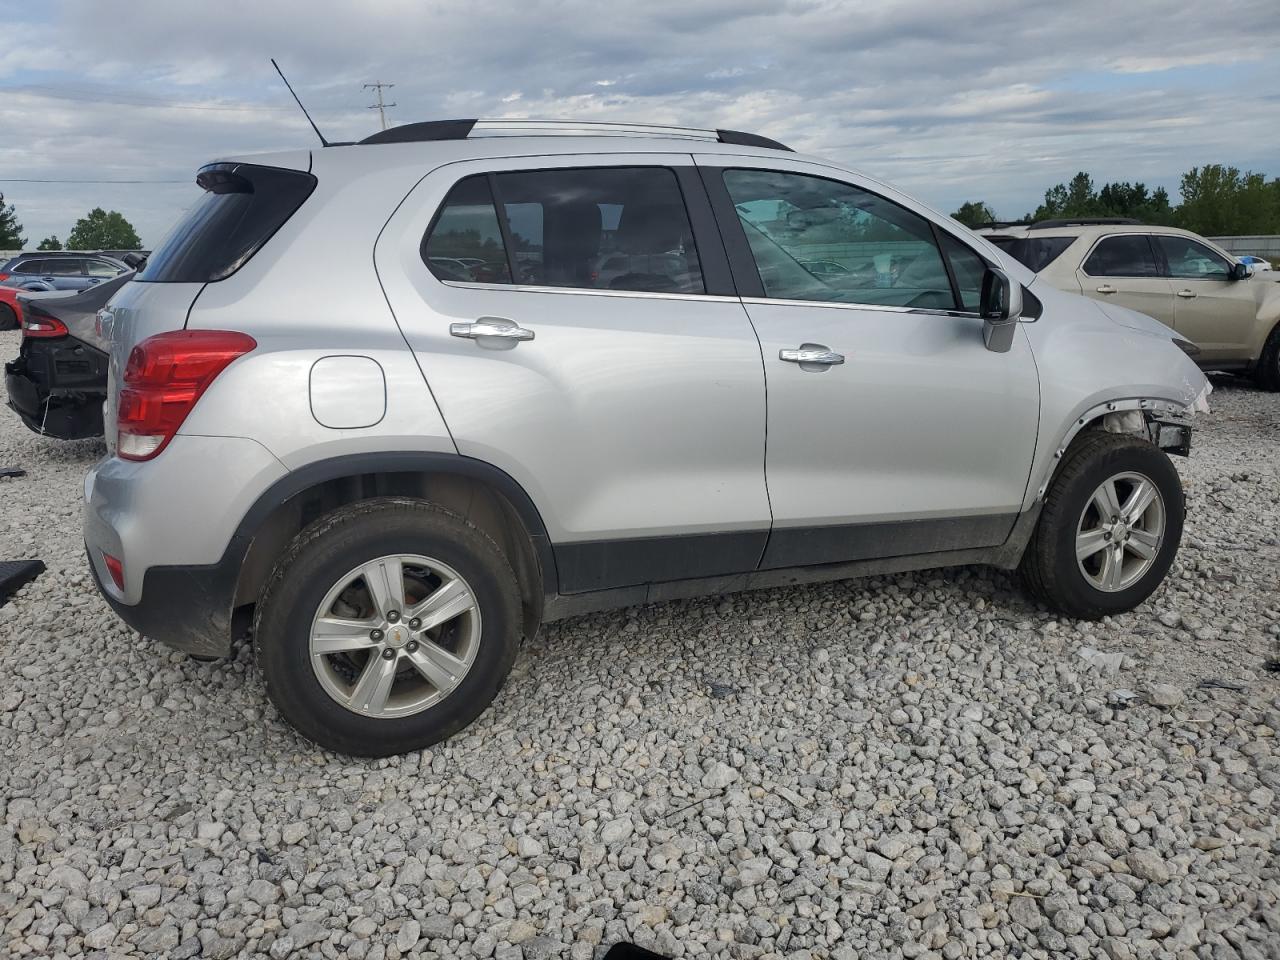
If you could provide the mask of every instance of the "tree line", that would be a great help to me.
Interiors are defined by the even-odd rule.
[[[135,229],[121,213],[96,207],[76,222],[68,236],[65,250],[141,250],[142,243]],[[0,192],[0,250],[16,250],[25,248],[26,242],[22,225],[17,218],[14,204],[5,202],[4,194]],[[55,234],[38,242],[37,250],[61,250],[65,247]]]
[[[1045,192],[1043,201],[1033,213],[1024,214],[1023,221],[1079,217],[1127,217],[1151,224],[1180,227],[1207,236],[1260,235],[1280,234],[1280,178],[1267,178],[1264,174],[1211,163],[1183,173],[1180,183],[1181,203],[1173,205],[1165,188],[1149,189],[1144,183],[1108,182],[1097,188],[1088,172],[1079,172],[1067,183],[1059,183]],[[999,220],[991,207],[980,200],[964,203],[952,216],[971,228]]]

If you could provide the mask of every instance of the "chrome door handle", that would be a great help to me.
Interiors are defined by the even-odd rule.
[[[1192,299],[1198,295],[1192,291],[1186,289],[1177,292],[1177,296],[1184,299]]]
[[[536,332],[522,327],[509,319],[497,317],[482,317],[473,323],[451,323],[449,330],[452,336],[462,338],[473,339],[490,338],[507,341],[526,341],[534,339]]]
[[[822,346],[812,345],[804,345],[797,349],[780,349],[778,358],[783,361],[804,364],[833,365],[844,364],[845,356]]]
[[[1096,292],[1103,294],[1113,294],[1117,292],[1117,288],[1108,284],[1104,284],[1097,287]]]

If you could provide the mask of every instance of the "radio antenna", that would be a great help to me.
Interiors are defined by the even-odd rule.
[[[274,58],[271,58],[271,62],[297,104],[312,127],[324,148],[332,145],[325,138],[304,106]]]

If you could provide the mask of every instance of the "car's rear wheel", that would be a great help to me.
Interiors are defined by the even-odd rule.
[[[1094,619],[1131,610],[1151,595],[1166,575],[1180,543],[1185,505],[1180,479],[1168,456],[1152,444],[1136,437],[1089,430],[1072,444],[1046,496],[1045,505],[1019,568],[1025,582],[1035,597],[1070,616]]]
[[[1271,391],[1280,391],[1280,323],[1269,334],[1254,371],[1254,378],[1258,385],[1264,389]]]
[[[502,552],[490,538],[462,517],[419,500],[383,499],[355,504],[323,519],[301,533],[278,564],[257,611],[254,646],[270,697],[290,724],[316,743],[347,754],[382,756],[419,749],[452,735],[474,720],[492,701],[512,666],[520,637],[520,600],[515,576]]]
[[[6,303],[0,303],[0,331],[12,330],[17,329],[18,325],[17,314],[13,307]]]

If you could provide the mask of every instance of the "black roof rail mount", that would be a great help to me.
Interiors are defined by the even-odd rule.
[[[669,136],[681,139],[698,139],[793,152],[789,147],[773,139],[747,132],[731,130],[672,127],[650,124],[615,124],[597,121],[544,121],[456,119],[427,121],[405,124],[380,131],[359,141],[360,145],[458,140],[468,139],[479,123],[483,130],[504,129],[522,130],[524,135],[532,136],[545,135],[559,126],[578,135],[592,135],[582,132],[586,129],[609,135]]]
[[[1060,228],[1074,226],[1109,225],[1140,225],[1141,221],[1136,219],[1123,217],[1078,217],[1074,218],[1060,218],[1040,220],[1030,224],[1029,229]]]

